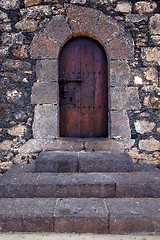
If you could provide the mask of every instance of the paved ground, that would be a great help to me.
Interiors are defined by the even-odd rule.
[[[139,235],[108,235],[102,234],[104,235],[94,234],[62,234],[44,233],[1,233],[0,236],[0,240],[160,240],[160,235],[150,235],[152,234],[146,235],[145,234]]]

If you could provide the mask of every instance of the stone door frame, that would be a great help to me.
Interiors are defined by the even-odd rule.
[[[66,8],[66,12],[65,16],[60,15],[54,16],[42,31],[33,38],[30,51],[31,58],[36,60],[36,74],[37,82],[34,83],[32,90],[31,100],[32,104],[35,104],[33,126],[32,128],[34,141],[43,141],[52,142],[59,138],[59,96],[58,73],[58,66],[59,54],[64,44],[73,37],[81,36],[85,36],[93,38],[101,44],[105,51],[108,59],[109,67],[109,139],[115,139],[119,138],[124,139],[131,139],[131,132],[127,110],[139,110],[140,106],[137,87],[128,87],[131,73],[130,68],[127,62],[134,57],[134,43],[132,38],[119,23],[111,17],[104,14],[99,10],[72,5],[68,5]]]

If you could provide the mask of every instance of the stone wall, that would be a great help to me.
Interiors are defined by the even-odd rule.
[[[35,142],[33,138],[32,127],[33,126],[35,138],[39,139],[38,123],[39,116],[38,112],[43,108],[40,104],[35,107],[37,115],[34,112],[34,104],[31,104],[31,92],[32,94],[32,103],[40,101],[41,97],[37,100],[33,93],[39,88],[38,92],[42,90],[45,78],[41,69],[46,67],[46,60],[37,61],[31,56],[30,47],[33,38],[43,32],[47,25],[56,16],[62,15],[65,19],[68,6],[83,6],[89,9],[97,9],[105,15],[111,17],[127,32],[131,35],[134,41],[134,57],[125,61],[112,61],[111,64],[112,89],[111,98],[113,109],[110,114],[111,116],[110,124],[112,131],[110,135],[111,140],[121,144],[120,150],[129,152],[132,156],[134,161],[152,163],[156,165],[160,165],[160,90],[159,84],[160,72],[160,5],[159,1],[134,1],[106,0],[68,0],[64,1],[42,0],[1,0],[0,5],[0,79],[0,92],[1,96],[0,101],[0,167],[3,173],[15,163],[34,160],[39,151],[51,149],[53,145],[50,140],[49,145],[42,143],[40,139]],[[77,150],[85,149],[92,150],[91,143],[84,142],[79,144]],[[107,150],[107,141],[104,142],[102,150]],[[94,144],[94,150],[99,150],[98,143]],[[47,88],[55,90],[55,87],[53,83]],[[56,149],[58,149],[56,144],[61,145],[61,141],[54,143]],[[42,83],[38,84],[37,79],[43,78]],[[118,79],[116,73],[118,67],[120,74]],[[72,142],[66,144],[72,150]],[[53,61],[47,60],[49,64],[54,65]],[[32,122],[37,118],[36,125]],[[119,105],[117,108],[117,99]],[[102,39],[104,38],[102,31]],[[57,76],[57,72],[53,73]]]

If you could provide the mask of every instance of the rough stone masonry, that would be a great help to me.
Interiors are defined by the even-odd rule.
[[[27,0],[0,0],[0,7],[0,97],[0,169],[2,173],[9,169],[12,165],[18,162],[34,161],[35,157],[42,149],[42,144],[41,139],[36,141],[36,148],[34,145],[32,129],[39,135],[38,127],[39,115],[40,111],[47,111],[47,107],[43,110],[42,106],[33,104],[35,100],[33,93],[37,91],[41,94],[46,77],[41,69],[45,69],[48,65],[54,65],[54,61],[48,60],[46,67],[46,60],[36,61],[31,55],[30,49],[33,38],[43,31],[47,25],[52,20],[54,16],[61,16],[66,17],[66,13],[68,6],[83,7],[90,9],[96,9],[108,17],[112,17],[124,30],[132,36],[134,43],[134,57],[125,61],[112,61],[111,72],[112,81],[111,92],[112,107],[119,99],[119,104],[118,109],[113,107],[111,114],[112,121],[109,123],[111,127],[110,140],[121,144],[121,150],[128,152],[133,158],[134,162],[147,163],[160,167],[160,69],[160,2],[147,0],[143,1],[131,0],[126,1],[116,0]],[[90,150],[90,143],[83,143],[81,147]],[[57,73],[48,72],[51,80]],[[56,91],[56,88],[52,84],[47,87]],[[41,84],[38,84],[37,79],[43,79]],[[119,71],[119,78],[114,72]],[[95,150],[99,148],[96,144]],[[32,104],[31,101],[31,93],[32,95]],[[118,31],[122,31],[120,27]],[[30,146],[26,144],[30,142]]]

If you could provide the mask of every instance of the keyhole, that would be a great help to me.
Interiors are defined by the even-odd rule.
[[[72,97],[70,97],[70,102],[72,102]]]

